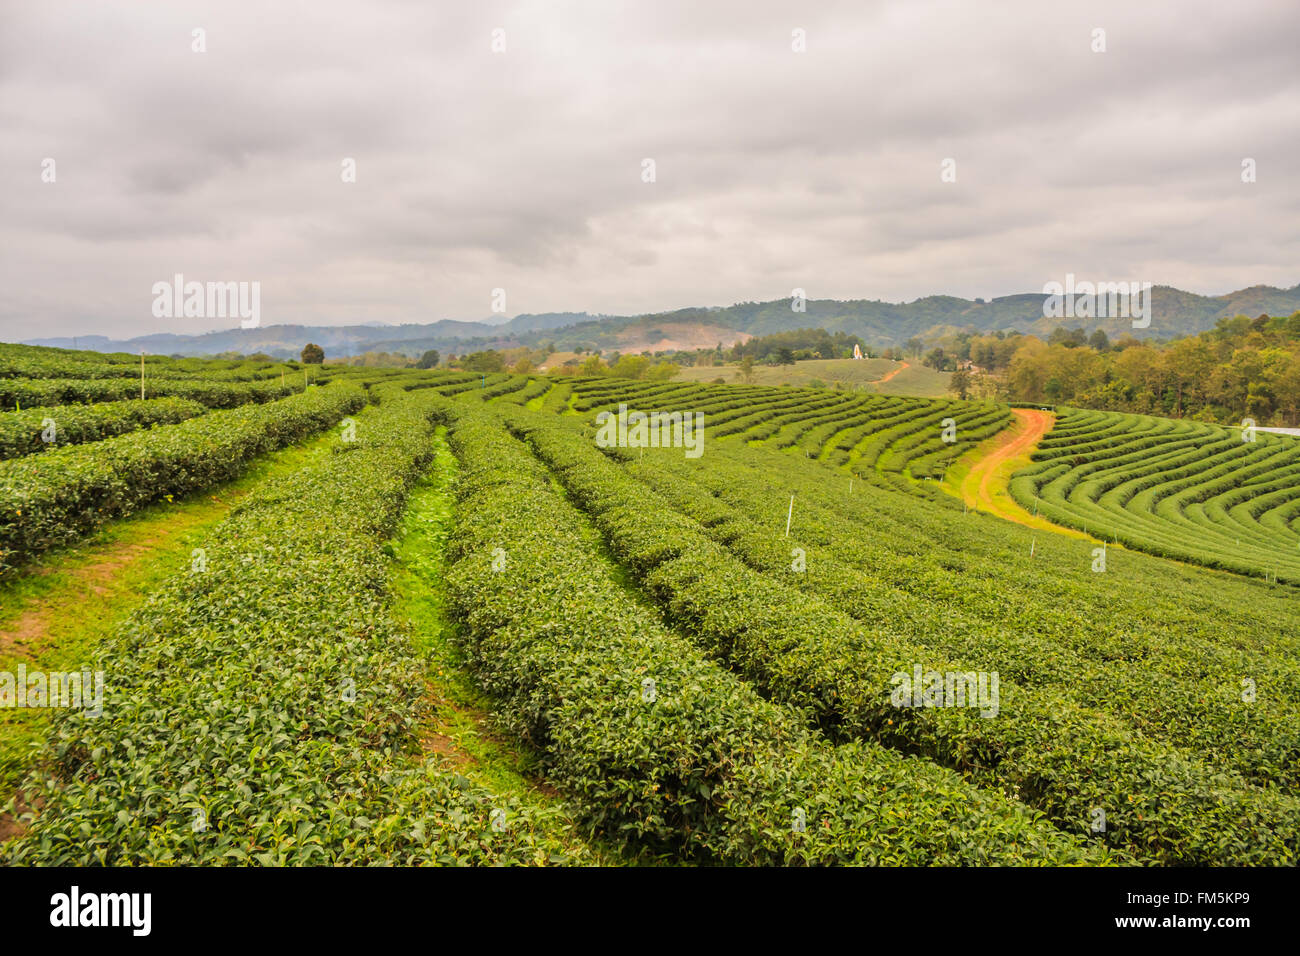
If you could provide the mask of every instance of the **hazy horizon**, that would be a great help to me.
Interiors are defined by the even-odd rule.
[[[376,328],[434,324],[441,319],[426,319],[415,321],[391,321],[371,320],[363,322],[265,322],[259,327],[294,326],[372,327]],[[129,336],[106,336],[116,341],[162,334],[191,335],[218,334],[239,330],[238,320],[228,320],[226,325],[191,333],[172,328],[163,328],[140,332]],[[482,324],[488,329],[506,324],[520,316],[539,313],[521,313],[502,315],[492,315],[485,318],[449,320]],[[671,312],[677,309],[666,309],[651,313],[587,313],[588,318],[576,321],[597,321],[605,319],[635,318],[641,315],[652,315]],[[103,334],[96,332],[73,332],[66,335],[44,335],[30,336],[25,341],[46,341],[52,339],[89,339]],[[543,314],[583,314],[583,309],[556,309]],[[1037,289],[1019,293],[1008,293],[1004,296],[985,297],[986,302],[1014,295],[1035,294]],[[1252,287],[1244,287],[1216,294],[1211,292],[1207,297],[1223,297]],[[717,304],[698,303],[678,308],[710,308]],[[1071,318],[1061,318],[1061,326],[1088,323],[1081,321],[1072,323]],[[717,307],[724,308],[755,300],[742,300]],[[919,300],[913,299],[886,304],[905,305]],[[1284,291],[1300,287],[1300,283],[1286,287],[1277,287]],[[837,301],[862,301],[864,297],[859,296]],[[918,298],[944,297],[944,292]]]

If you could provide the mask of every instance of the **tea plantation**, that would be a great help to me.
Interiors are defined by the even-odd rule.
[[[1295,865],[1300,846],[1300,448],[1293,439],[1170,420],[1066,409],[1010,488],[1022,506],[1094,540],[1021,526],[971,509],[940,490],[949,467],[1012,424],[1008,406],[821,389],[222,362],[140,358],[0,345],[0,716],[0,735],[31,731],[35,746],[1,748],[0,862],[23,864],[466,864]],[[146,515],[156,521],[228,492],[232,502],[183,547],[101,638],[64,646],[30,595]],[[103,674],[102,711],[47,704],[16,717],[19,670]]]

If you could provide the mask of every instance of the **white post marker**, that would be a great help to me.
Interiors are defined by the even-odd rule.
[[[1033,558],[1036,544],[1036,537],[1031,539],[1031,548],[1030,557]]]
[[[790,501],[787,519],[787,526],[785,536],[788,537],[791,524],[794,495],[792,495]]]

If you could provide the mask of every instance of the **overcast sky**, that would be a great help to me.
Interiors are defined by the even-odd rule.
[[[261,324],[431,321],[490,317],[493,288],[506,289],[506,313],[579,310],[625,314],[789,296],[910,300],[933,292],[983,297],[1036,290],[1071,271],[1082,279],[1152,281],[1212,295],[1259,283],[1288,287],[1300,282],[1300,3],[1290,0],[1155,3],[793,2],[672,0],[565,2],[76,2],[0,0],[0,340],[50,335],[192,333],[233,326],[231,320],[153,317],[151,285],[181,272],[187,280],[261,282]],[[1242,183],[1242,159],[1256,160],[1257,183]],[[341,181],[344,158],[356,159],[356,183]],[[941,163],[955,159],[956,182],[941,182]],[[193,52],[193,29],[205,30],[206,53]],[[792,50],[793,30],[806,31],[806,53]],[[1095,28],[1105,29],[1105,53],[1093,53]],[[43,160],[54,159],[55,182],[42,182]],[[655,160],[655,182],[642,181],[645,158]],[[504,30],[505,52],[491,49],[496,28]]]

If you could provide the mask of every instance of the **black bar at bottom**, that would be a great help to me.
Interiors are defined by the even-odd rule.
[[[0,869],[6,936],[13,944],[39,936],[75,934],[80,942],[112,937],[126,943],[224,942],[359,944],[395,943],[413,933],[433,946],[499,946],[507,935],[531,943],[588,940],[656,947],[697,946],[713,938],[732,947],[745,938],[775,944],[769,934],[783,927],[807,941],[849,934],[871,949],[887,939],[948,944],[1041,939],[1045,941],[1110,939],[1177,940],[1180,946],[1194,938],[1229,945],[1260,929],[1276,934],[1288,925],[1297,882],[1295,869],[1071,869],[745,870],[710,868],[654,868],[633,870],[261,869]]]

